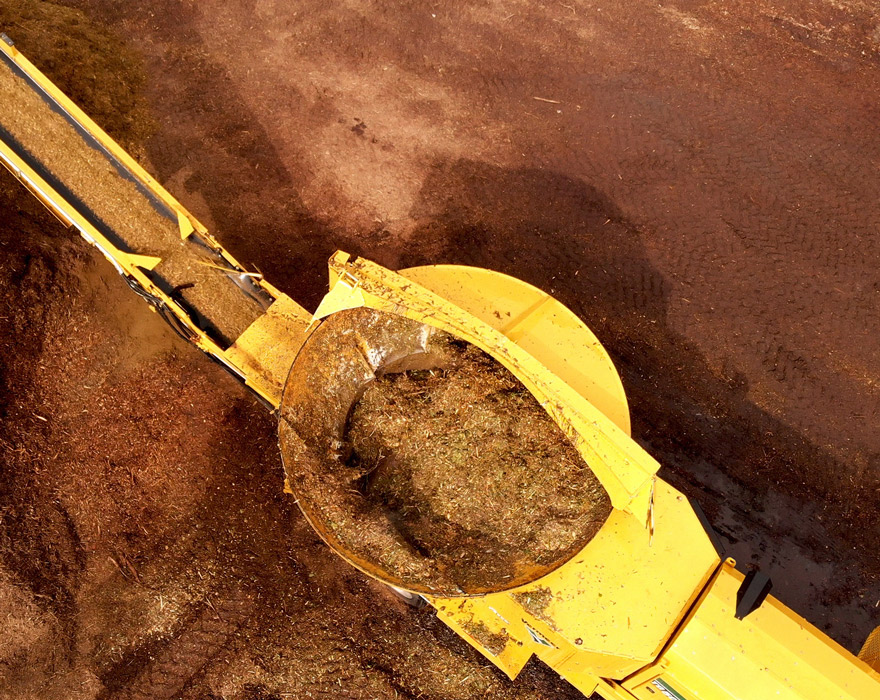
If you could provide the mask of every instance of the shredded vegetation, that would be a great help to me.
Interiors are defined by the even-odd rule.
[[[290,481],[301,506],[338,547],[366,569],[385,572],[389,579],[422,591],[446,595],[487,592],[520,585],[556,567],[577,552],[595,535],[612,509],[602,485],[561,429],[516,377],[479,348],[433,328],[393,315],[363,309],[342,312],[314,333],[288,381],[282,417],[281,442]]]
[[[540,563],[555,560],[607,516],[608,500],[601,485],[565,435],[531,394],[510,372],[475,346],[449,339],[442,351],[442,369],[388,373],[370,384],[351,414],[347,435],[353,449],[349,464],[365,473],[358,485],[365,498],[392,511],[396,525],[412,545],[429,556],[453,560],[476,543],[492,542],[504,560],[516,553]]]
[[[460,622],[461,628],[469,635],[478,642],[491,653],[497,656],[503,652],[507,645],[510,639],[509,635],[504,629],[497,632],[492,632],[482,620],[475,621],[471,620],[464,622]]]
[[[513,596],[526,610],[536,617],[550,623],[552,627],[554,622],[552,618],[547,615],[546,611],[553,599],[553,592],[543,585],[520,592],[514,593]]]

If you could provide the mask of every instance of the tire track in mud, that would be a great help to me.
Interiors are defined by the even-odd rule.
[[[221,651],[227,648],[235,634],[245,625],[257,606],[253,596],[238,590],[233,590],[212,599],[206,596],[205,601],[175,635],[160,642],[148,642],[135,649],[103,677],[108,691],[100,700],[169,700],[179,695]],[[138,672],[139,660],[144,658],[146,662]],[[118,683],[127,677],[129,681],[120,687]]]

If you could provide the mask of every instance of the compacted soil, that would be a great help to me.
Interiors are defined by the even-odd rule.
[[[234,255],[305,305],[314,306],[326,289],[326,257],[338,247],[393,267],[443,262],[479,265],[516,275],[554,294],[589,323],[619,366],[633,414],[633,434],[664,466],[662,476],[702,503],[731,555],[772,575],[776,595],[853,651],[880,620],[880,452],[877,324],[880,295],[880,139],[880,17],[871,3],[854,0],[567,2],[329,3],[240,0],[144,2],[0,0],[0,28],[199,217]],[[426,611],[413,611],[337,558],[310,530],[282,486],[274,419],[216,366],[177,339],[84,243],[65,231],[7,173],[0,178],[0,698],[573,698],[578,694],[538,663],[512,683]]]

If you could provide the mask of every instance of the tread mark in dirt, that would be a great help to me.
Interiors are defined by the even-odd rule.
[[[205,604],[194,620],[164,646],[141,671],[128,686],[105,696],[105,700],[168,700],[177,696],[194,677],[221,651],[228,645],[230,638],[247,620],[255,607],[254,599],[237,590],[229,594]]]
[[[803,357],[780,345],[771,343],[762,343],[762,352],[761,363],[775,378],[782,382],[787,381],[803,381],[809,378],[808,363]]]

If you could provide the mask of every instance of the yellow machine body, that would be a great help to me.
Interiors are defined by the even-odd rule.
[[[583,323],[545,293],[499,273],[452,266],[425,267],[393,273],[367,261],[338,253],[330,260],[331,290],[317,310],[316,318],[361,305],[402,315],[442,328],[480,346],[513,372],[535,394],[571,438],[613,499],[614,510],[597,535],[572,559],[548,575],[514,590],[470,598],[428,598],[441,619],[513,679],[534,654],[587,695],[596,692],[609,699],[654,698],[692,699],[803,698],[854,700],[880,697],[880,674],[770,596],[743,620],[735,618],[736,599],[744,578],[731,560],[722,560],[689,500],[655,474],[658,466],[629,436],[628,409],[609,358]],[[608,414],[596,416],[599,404]]]
[[[476,597],[428,598],[442,620],[513,679],[534,654],[587,695],[596,692],[609,700],[638,699],[707,700],[819,699],[870,700],[880,697],[880,630],[871,635],[858,659],[770,596],[740,620],[734,615],[744,578],[731,560],[722,560],[689,500],[656,475],[660,465],[631,438],[628,407],[621,383],[605,350],[585,325],[558,301],[526,283],[486,270],[453,266],[430,266],[395,272],[339,252],[330,260],[330,290],[313,315],[253,273],[249,273],[208,234],[205,228],[8,42],[0,41],[5,66],[14,66],[92,141],[103,146],[145,190],[177,214],[182,239],[195,235],[208,242],[225,260],[231,275],[250,274],[271,300],[265,312],[225,348],[204,331],[172,295],[163,292],[147,273],[161,261],[142,252],[122,250],[107,238],[9,143],[0,138],[0,161],[66,225],[78,228],[140,292],[146,292],[153,308],[171,316],[179,332],[238,376],[263,402],[277,409],[288,372],[305,340],[322,319],[338,311],[364,306],[428,323],[477,345],[510,370],[531,391],[569,437],[609,494],[614,510],[596,536],[567,563],[527,585]],[[0,127],[5,104],[0,99]]]

